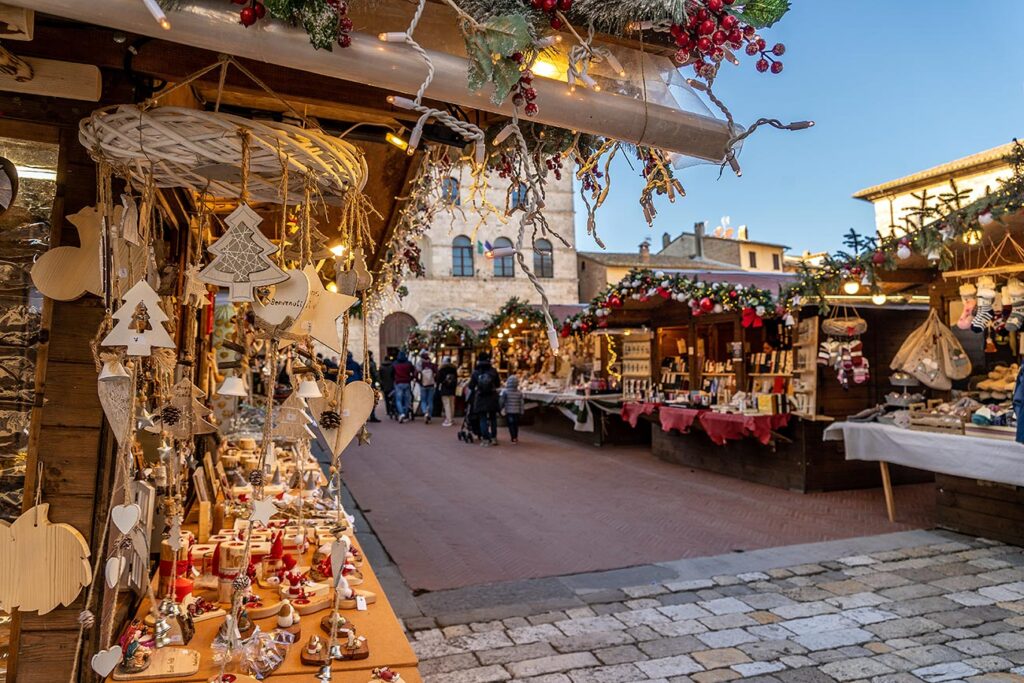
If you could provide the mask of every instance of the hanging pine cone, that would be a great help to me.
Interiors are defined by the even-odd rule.
[[[173,426],[177,424],[181,418],[182,412],[177,406],[165,406],[161,412],[161,422],[167,426]]]
[[[341,416],[336,411],[328,409],[321,413],[319,424],[322,429],[336,429],[340,427],[341,423]]]
[[[254,487],[261,487],[264,485],[265,479],[264,473],[261,469],[257,469],[250,472],[249,477],[249,483]]]
[[[233,589],[237,592],[243,591],[251,585],[251,581],[249,577],[245,574],[240,574],[233,580],[232,585]]]

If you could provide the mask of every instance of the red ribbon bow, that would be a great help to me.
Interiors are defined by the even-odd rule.
[[[758,315],[753,307],[745,307],[742,311],[742,319],[741,323],[744,328],[752,327],[757,328],[763,327],[763,319]]]

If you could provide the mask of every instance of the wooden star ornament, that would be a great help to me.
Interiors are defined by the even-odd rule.
[[[253,507],[253,511],[250,516],[249,520],[253,522],[259,522],[268,527],[269,521],[278,510],[273,498],[267,497],[254,502]]]

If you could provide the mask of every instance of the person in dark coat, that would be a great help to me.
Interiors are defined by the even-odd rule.
[[[483,447],[496,445],[497,431],[497,415],[499,408],[500,379],[498,373],[491,363],[489,354],[485,352],[480,354],[468,387],[473,391],[473,412],[478,416],[481,441]]]
[[[412,383],[415,377],[415,368],[409,361],[405,351],[400,351],[393,366],[394,384],[399,423],[403,423],[412,419]]]
[[[374,358],[373,352],[369,350],[368,354],[369,374],[371,382],[371,386],[377,390],[380,390],[380,379],[378,366]],[[375,413],[377,405],[376,401],[368,421],[372,423],[380,422]]]
[[[379,371],[380,390],[384,397],[387,416],[392,419],[397,419],[398,415],[396,407],[394,392],[394,380],[393,361],[392,356],[387,355],[381,365]]]
[[[348,351],[345,364],[346,374],[345,384],[363,380],[363,370],[361,365],[355,360],[351,351]]]
[[[450,357],[444,357],[442,364],[437,373],[437,380],[438,392],[441,397],[444,416],[444,420],[441,426],[452,426],[455,412],[455,400],[458,384],[458,370],[451,361]]]

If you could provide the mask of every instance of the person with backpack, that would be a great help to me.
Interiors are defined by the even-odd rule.
[[[396,361],[393,365],[394,389],[399,423],[404,423],[412,419],[412,383],[415,378],[415,369],[404,350],[399,352]]]
[[[438,373],[438,367],[431,359],[428,351],[421,352],[421,361],[420,368],[417,373],[417,381],[420,386],[420,409],[425,418],[425,423],[429,424],[432,418],[436,388],[436,377]]]
[[[444,419],[442,426],[452,426],[455,412],[455,399],[458,383],[458,370],[452,363],[450,357],[444,357],[436,378],[443,409]]]
[[[481,441],[481,445],[487,447],[497,445],[497,415],[499,408],[499,389],[500,379],[498,373],[490,361],[490,354],[484,352],[479,355],[477,363],[468,387],[473,391],[473,412],[478,415]]]
[[[505,387],[500,394],[500,406],[505,418],[510,437],[511,443],[518,444],[519,422],[524,410],[524,397],[518,386],[519,378],[513,374],[506,379]]]
[[[398,416],[396,405],[396,399],[394,389],[394,371],[393,367],[394,359],[390,354],[387,354],[384,359],[380,367],[379,372],[380,389],[384,398],[386,413],[389,418],[397,420]]]

